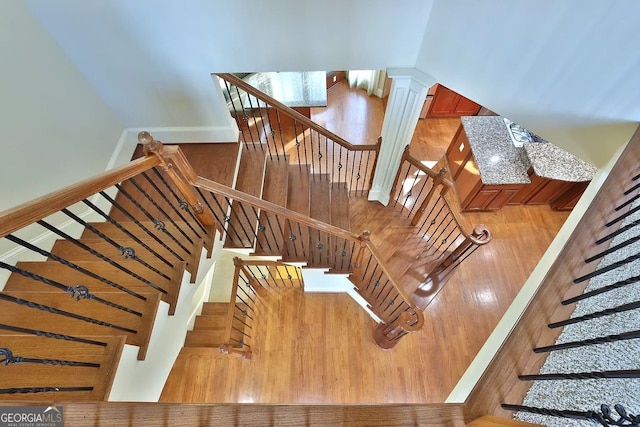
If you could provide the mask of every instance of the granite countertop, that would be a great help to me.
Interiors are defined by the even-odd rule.
[[[515,147],[508,132],[502,117],[498,116],[470,116],[460,117],[479,170],[482,181],[485,185],[529,184],[528,170],[531,166],[535,174],[541,177],[550,179],[573,182],[581,182],[591,180],[597,170],[594,166],[549,142],[539,143],[525,143],[522,148]]]
[[[530,166],[524,162],[519,149],[514,146],[502,118],[497,116],[462,116],[461,120],[478,167],[482,181],[486,185],[521,184],[531,184],[527,171]]]

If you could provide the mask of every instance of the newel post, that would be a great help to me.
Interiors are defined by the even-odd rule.
[[[138,134],[138,141],[143,145],[144,151],[147,156],[154,155],[159,158],[163,169],[185,199],[188,204],[192,209],[199,221],[206,227],[215,227],[215,219],[209,210],[205,210],[195,191],[192,187],[197,179],[197,175],[183,153],[179,146],[165,146],[159,141],[155,140],[147,131],[143,131]]]
[[[407,311],[405,311],[400,314],[398,318],[389,324],[381,323],[374,329],[373,337],[376,344],[383,349],[391,349],[399,342],[399,338],[411,330],[411,325],[413,321],[413,316]]]

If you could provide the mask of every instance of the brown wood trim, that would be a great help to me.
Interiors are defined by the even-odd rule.
[[[415,158],[407,151],[405,158],[405,160],[435,180],[436,179],[442,182],[442,184],[448,187],[453,187],[453,182],[446,178],[444,178],[438,173],[422,164],[421,161]]]
[[[338,144],[352,151],[375,151],[378,144],[355,145],[350,143],[339,136],[329,131],[293,109],[285,105],[273,98],[257,90],[252,86],[232,74],[226,73],[216,73],[215,75],[227,81],[249,93],[257,98],[266,102],[286,115],[312,129],[324,136],[332,140]]]
[[[85,403],[58,401],[55,405],[62,405],[65,425],[144,425],[150,427],[160,427],[165,426],[184,427],[198,425],[241,425],[245,427],[334,425],[357,427],[378,426],[418,425],[424,426],[463,425],[464,404],[403,404],[373,405],[306,405],[252,404],[206,404],[99,402]],[[14,406],[25,404],[20,402],[0,401],[1,406]],[[49,405],[53,402],[43,397],[41,401],[29,403],[36,405]]]
[[[0,237],[3,237],[78,202],[114,185],[135,176],[160,164],[159,159],[153,156],[138,159],[120,167],[53,192],[0,213]]]
[[[549,329],[546,325],[552,321],[570,317],[574,305],[564,306],[560,304],[561,299],[581,293],[586,284],[576,285],[572,279],[595,270],[597,263],[585,264],[584,259],[595,247],[594,241],[604,233],[605,223],[620,212],[614,212],[613,208],[626,198],[621,192],[629,186],[620,183],[630,183],[630,177],[637,173],[640,160],[640,127],[634,135],[581,219],[553,264],[521,317],[487,368],[467,399],[469,420],[488,414],[507,417],[511,414],[501,409],[500,403],[513,403],[520,404],[531,383],[517,380],[517,375],[525,373],[538,372],[547,355],[533,353],[534,346],[552,344],[561,332],[561,328]],[[615,230],[609,229],[605,232],[610,232]]]

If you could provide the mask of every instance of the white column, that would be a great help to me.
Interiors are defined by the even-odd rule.
[[[376,200],[387,206],[389,202],[391,189],[405,147],[410,144],[428,89],[436,82],[434,78],[416,69],[406,69],[389,69],[387,72],[392,81],[388,102],[381,133],[382,139],[378,160],[371,190],[369,191],[368,200]]]

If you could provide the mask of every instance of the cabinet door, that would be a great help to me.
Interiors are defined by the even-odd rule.
[[[470,100],[460,95],[460,98],[456,106],[455,113],[456,115],[465,116],[472,116],[477,114],[480,110],[481,106]]]
[[[499,195],[500,191],[495,189],[482,189],[477,193],[464,209],[467,210],[485,210],[492,205],[493,200]]]
[[[455,110],[461,95],[439,84],[434,95],[428,115],[431,116],[455,116]]]
[[[496,195],[486,207],[486,210],[498,210],[505,206],[520,190],[518,189],[506,189],[501,191]]]

